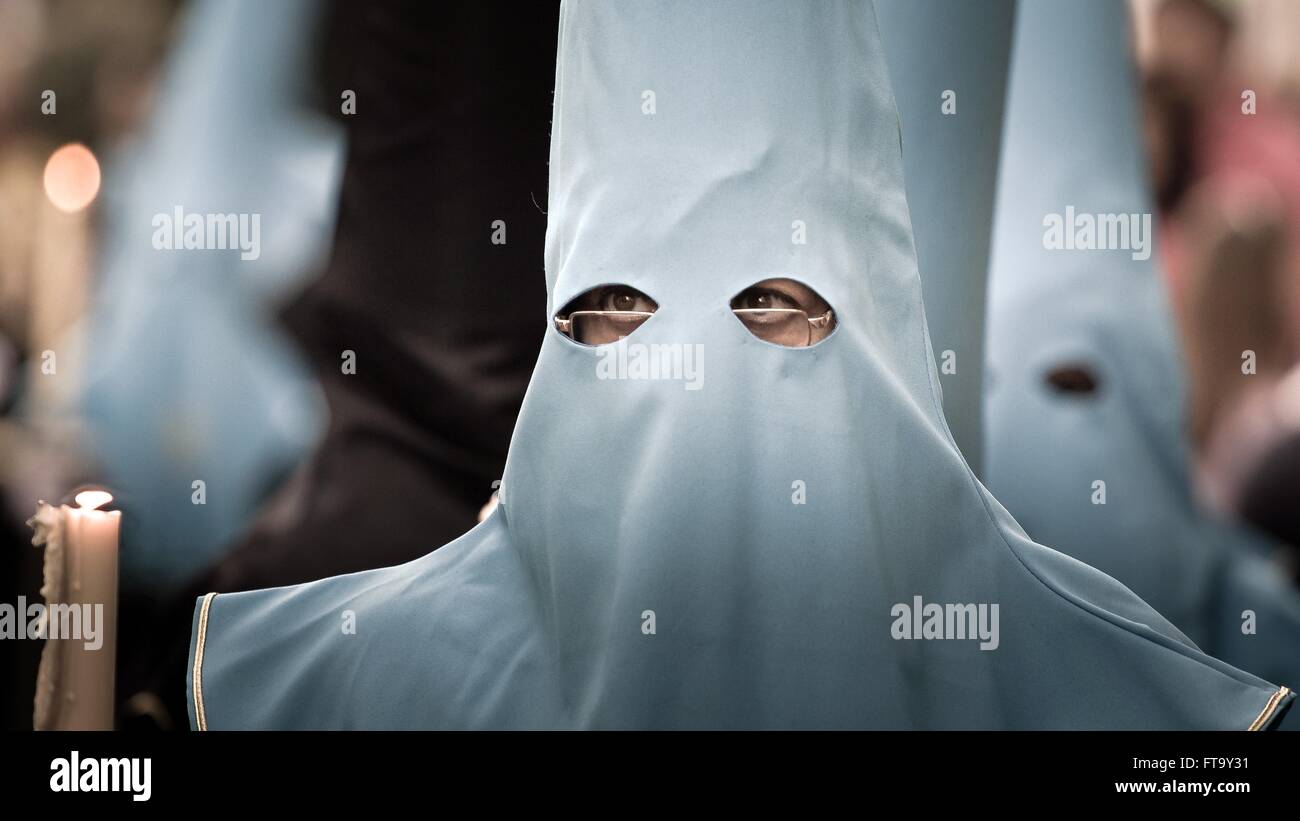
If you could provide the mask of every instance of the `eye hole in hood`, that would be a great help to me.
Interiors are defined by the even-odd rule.
[[[770,278],[758,282],[742,291],[733,298],[730,305],[736,316],[750,333],[766,342],[787,347],[805,347],[815,344],[831,334],[836,324],[835,314],[831,307],[818,293],[808,286],[789,278]]]
[[[1057,365],[1049,369],[1044,375],[1044,380],[1048,387],[1055,393],[1081,399],[1094,397],[1100,390],[1100,380],[1095,368],[1086,363],[1072,362]]]
[[[553,318],[557,330],[580,344],[593,346],[612,343],[633,333],[658,310],[657,303],[639,290],[623,284],[610,284],[589,289],[573,299]]]

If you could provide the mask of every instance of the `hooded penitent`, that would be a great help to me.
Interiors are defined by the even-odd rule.
[[[500,508],[476,530],[412,563],[286,588],[202,598],[196,605],[190,669],[191,719],[197,728],[686,727],[1259,727],[1275,719],[1290,693],[1208,657],[1129,591],[1101,573],[1031,541],[972,476],[944,425],[924,320],[903,185],[897,117],[870,3],[623,3],[571,2],[562,6],[552,135],[546,268],[551,313],[594,286],[624,282],[655,299],[659,311],[622,343],[595,349],[548,332],[511,444]],[[734,294],[768,277],[793,277],[813,288],[835,309],[839,327],[812,348],[783,348],[753,337],[728,307]],[[687,357],[694,369],[613,367],[609,357]]]
[[[982,459],[985,289],[1009,57],[1016,1],[953,2],[949,0],[876,0],[876,8],[902,129],[905,184],[932,345],[937,360],[945,417],[956,442],[968,464],[979,475]]]
[[[86,381],[83,398],[90,439],[113,488],[130,505],[121,567],[124,587],[156,594],[174,590],[226,548],[263,498],[267,486],[287,471],[315,437],[322,419],[309,376],[271,320],[271,303],[322,260],[327,249],[342,156],[342,134],[305,107],[313,38],[325,3],[318,0],[273,3],[212,1],[191,4],[173,57],[167,64],[154,122],[108,179],[104,262],[86,347]]]
[[[335,29],[347,32],[344,77],[358,99],[358,113],[347,117],[349,145],[332,263],[291,306],[289,320],[319,376],[331,416],[323,440],[234,548],[205,577],[213,591],[239,590],[296,583],[410,560],[470,530],[502,473],[509,439],[545,327],[539,271],[546,221],[537,204],[544,199],[554,43],[536,33],[554,29],[559,3],[472,2],[442,6],[416,0],[402,3],[340,4]]]
[[[139,660],[123,660],[118,686],[133,705],[154,703],[134,696],[141,689],[157,695],[178,722],[185,719],[184,677],[193,595],[287,585],[409,561],[471,529],[504,468],[509,440],[546,325],[541,270],[555,40],[537,32],[554,32],[560,3],[499,0],[435,4],[422,0],[334,4],[327,27],[330,62],[341,77],[328,87],[355,91],[357,112],[346,116],[348,149],[332,261],[286,311],[289,324],[321,383],[330,421],[316,449],[262,510],[246,533],[165,610],[182,614],[179,620],[148,612]]]
[[[1188,478],[1184,389],[1169,310],[1156,266],[1133,65],[1130,58],[1125,6],[1120,0],[1083,4],[1062,1],[1024,3],[1018,21],[995,233],[990,292],[988,435],[986,458],[988,485],[1031,535],[1113,575],[1156,608],[1209,654],[1286,684],[1300,680],[1300,601],[1247,543],[1250,538],[1198,513]]]

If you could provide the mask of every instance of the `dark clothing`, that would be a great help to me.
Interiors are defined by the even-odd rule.
[[[284,317],[321,381],[330,414],[328,429],[314,453],[283,486],[236,546],[159,616],[164,658],[152,665],[150,688],[161,695],[176,727],[185,727],[184,668],[195,595],[293,584],[412,560],[470,530],[502,471],[513,425],[547,324],[543,258],[547,169],[558,3],[388,1],[338,4],[332,30],[342,35],[335,47],[356,50],[335,56],[339,88],[356,91],[356,113],[345,117],[349,141],[333,254],[327,271],[290,306]],[[496,220],[504,222],[506,244],[492,243]],[[344,373],[345,351],[355,355],[355,374]]]
[[[347,118],[350,140],[332,263],[290,310],[287,319],[321,378],[332,419],[323,442],[230,555],[216,567],[209,590],[225,591],[283,585],[407,561],[450,541],[472,527],[503,468],[509,439],[545,327],[543,256],[547,164],[558,8],[553,4],[482,3],[438,4],[419,2],[339,4],[359,53],[346,86],[357,93],[357,113]],[[342,373],[344,351],[355,352],[356,374]],[[506,244],[491,242],[495,220],[504,221]]]

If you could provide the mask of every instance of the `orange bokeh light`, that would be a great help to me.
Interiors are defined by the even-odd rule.
[[[56,208],[67,213],[74,213],[87,207],[96,197],[100,187],[101,177],[99,165],[93,153],[83,145],[74,143],[60,147],[49,157],[44,172],[44,186],[47,197]]]

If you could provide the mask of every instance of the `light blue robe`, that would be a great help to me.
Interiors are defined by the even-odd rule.
[[[1183,369],[1151,234],[1154,224],[1140,128],[1136,77],[1130,55],[1125,4],[1119,0],[1089,3],[1048,0],[1023,4],[1019,17],[1003,157],[990,289],[987,483],[1032,536],[1112,575],[1139,594],[1208,653],[1283,685],[1300,682],[1300,597],[1270,566],[1252,536],[1199,512],[1190,486]],[[1086,251],[1086,213],[1100,229],[1111,214],[1129,219],[1127,247]],[[1098,387],[1093,393],[1060,392],[1048,386],[1046,374],[1063,366],[1079,366],[1092,372]],[[1052,214],[1075,233],[1075,249],[1057,249]],[[1111,245],[1126,245],[1117,228]]]
[[[953,0],[876,0],[883,43],[901,122],[905,184],[932,346],[938,363],[945,420],[968,465],[980,476],[983,445],[985,299],[993,209],[1010,49],[1016,6],[1015,0],[957,2]]]

